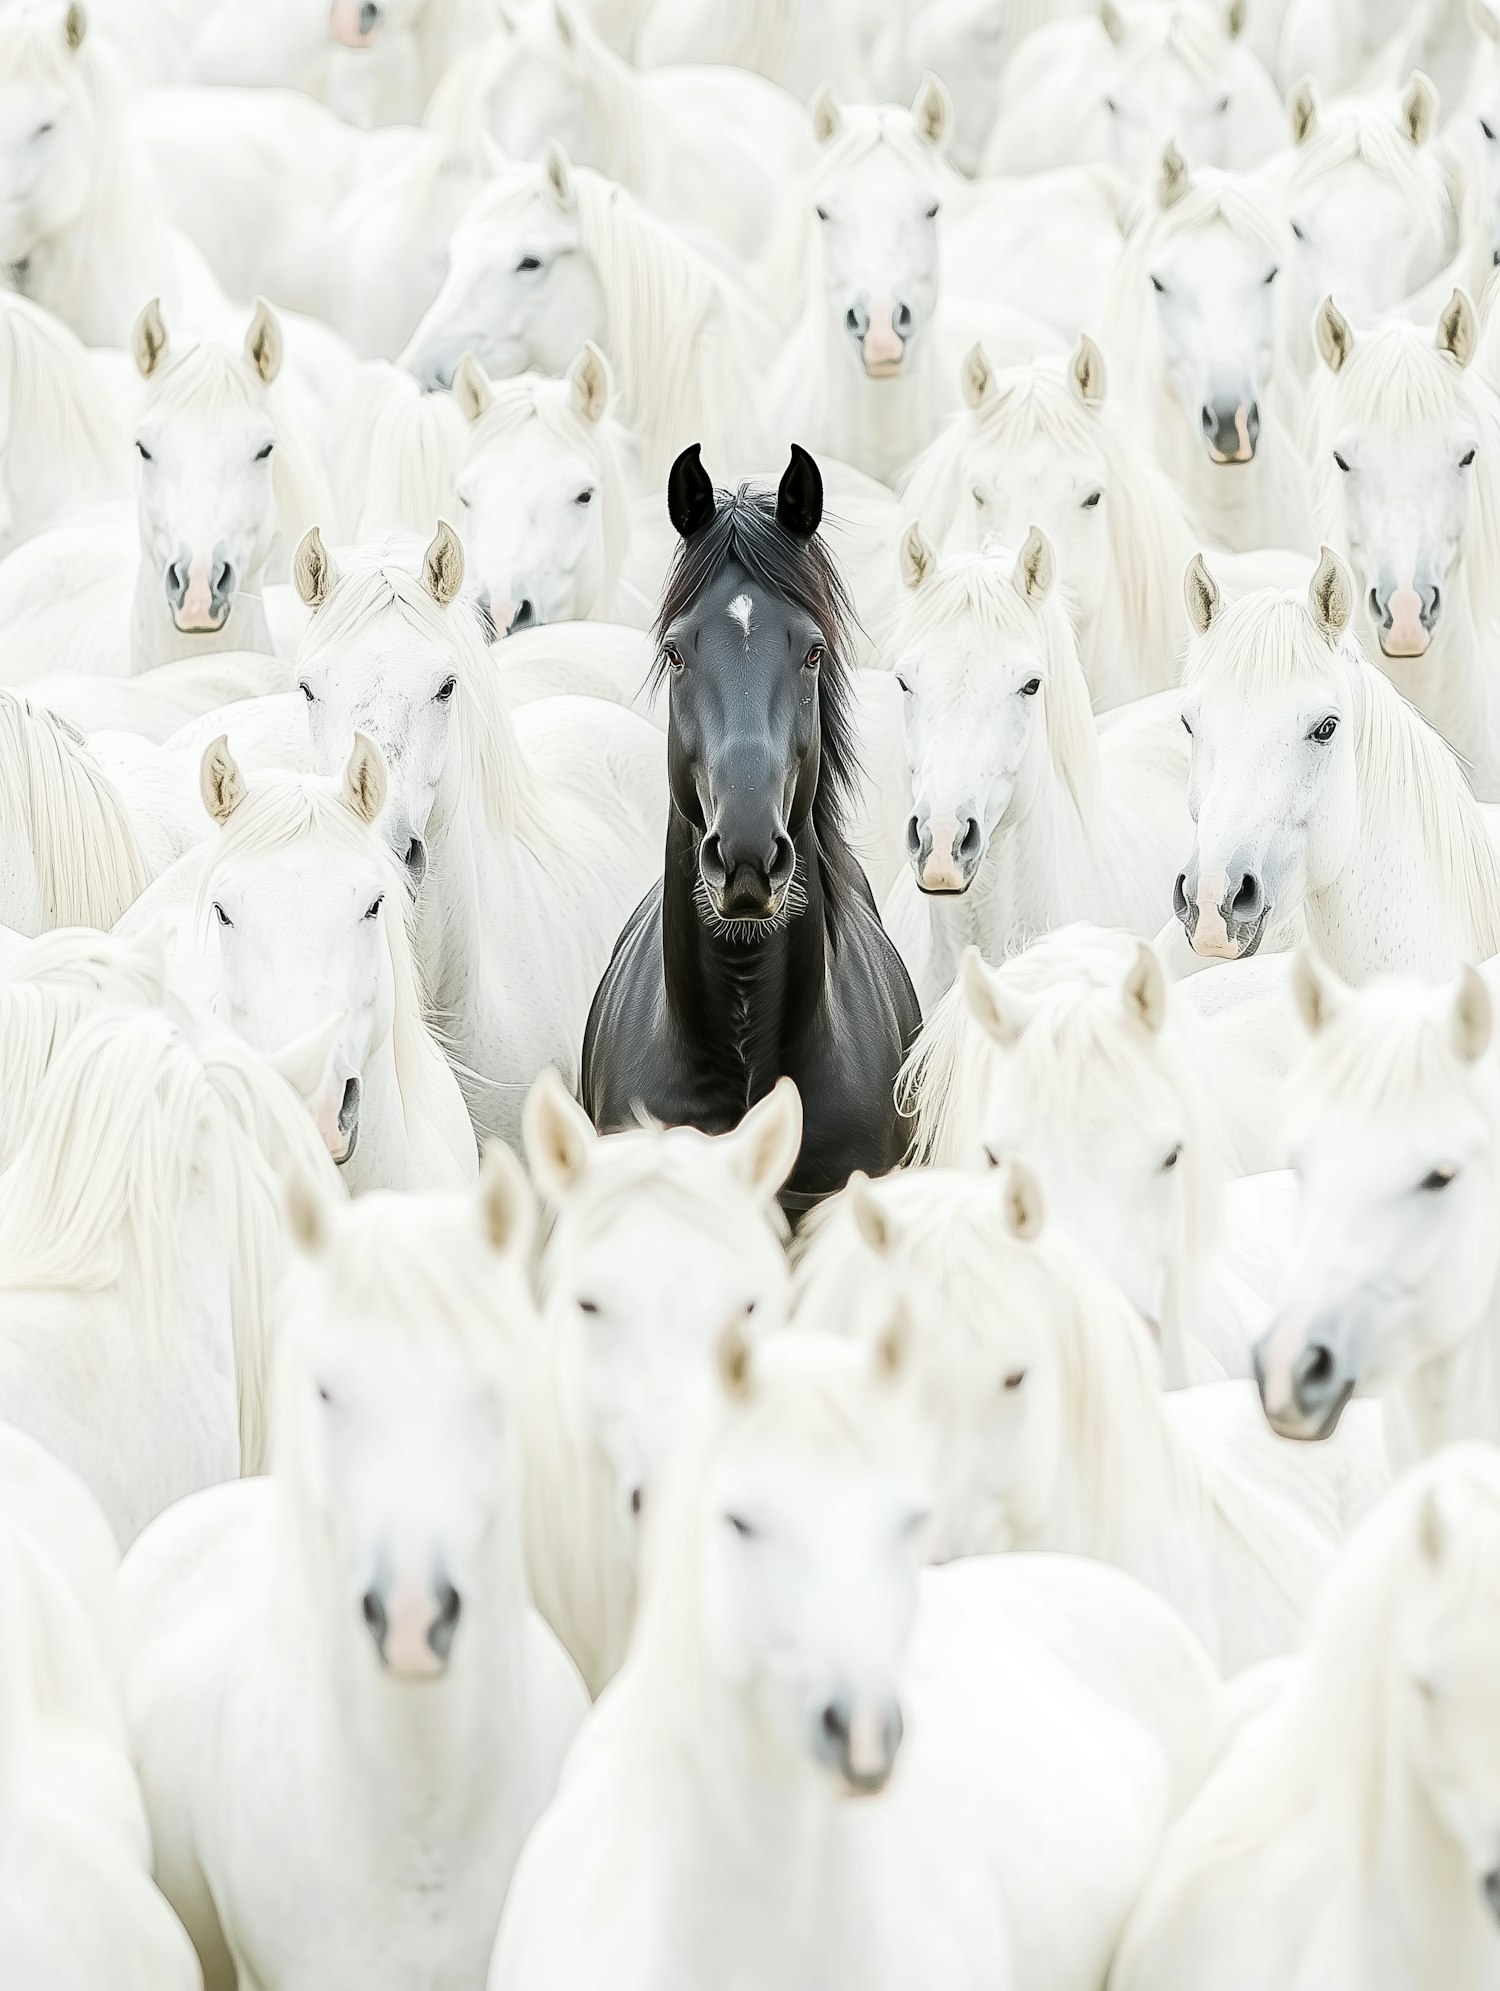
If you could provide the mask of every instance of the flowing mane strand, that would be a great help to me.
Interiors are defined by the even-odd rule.
[[[111,927],[146,887],[149,877],[124,800],[88,751],[82,736],[68,723],[11,692],[0,690],[0,825],[8,835],[24,841],[32,848],[47,926]]]
[[[450,393],[426,393],[411,373],[384,360],[367,362],[359,367],[334,465],[335,503],[349,537],[359,542],[395,528],[414,533],[430,531],[433,518],[449,515],[454,499],[454,480],[467,443],[467,426]]]
[[[112,396],[84,346],[69,327],[25,299],[0,287],[0,405],[8,409],[8,448],[17,464],[41,467],[62,459],[89,473],[75,504],[110,495],[116,484],[115,465],[126,456],[125,437]]]

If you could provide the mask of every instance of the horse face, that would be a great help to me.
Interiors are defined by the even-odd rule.
[[[1470,190],[1476,204],[1478,229],[1490,262],[1500,265],[1500,71],[1493,57],[1485,57],[1485,77],[1473,101],[1477,135],[1472,139],[1468,157],[1471,168]]]
[[[773,923],[786,911],[796,863],[793,840],[810,816],[818,775],[818,673],[828,636],[796,605],[770,593],[732,560],[662,638],[670,672],[669,775],[675,805],[703,834],[698,862],[706,911],[715,919]]]
[[[496,627],[502,631],[588,617],[600,608],[605,578],[605,495],[599,465],[533,420],[480,446],[466,464],[457,482],[467,562]]]
[[[921,648],[900,655],[896,673],[903,695],[903,729],[913,804],[906,831],[908,854],[919,891],[961,894],[972,884],[993,835],[1012,809],[1029,801],[1024,774],[1033,751],[1045,751],[1046,662],[1043,647],[1014,640],[998,644],[977,630],[955,628],[930,635]]]
[[[938,188],[935,176],[914,173],[887,145],[881,145],[818,183],[817,212],[827,304],[834,321],[863,373],[872,380],[897,376],[905,370],[908,351],[932,322],[937,308],[939,275]]]
[[[1279,98],[1259,62],[1224,37],[1210,74],[1183,58],[1169,37],[1132,54],[1127,47],[1102,99],[1110,158],[1131,180],[1143,179],[1159,159],[1168,140],[1175,140],[1187,158],[1206,167],[1235,168],[1257,164],[1281,143],[1282,115]]]
[[[1332,670],[1281,691],[1241,692],[1225,674],[1212,686],[1201,684],[1185,694],[1184,721],[1192,736],[1188,802],[1197,829],[1191,856],[1174,889],[1174,909],[1196,953],[1232,960],[1255,953],[1271,920],[1289,917],[1310,892],[1325,888],[1342,868],[1353,837],[1356,812],[1356,781],[1348,693],[1340,672]]]
[[[1214,463],[1235,464],[1253,460],[1260,427],[1260,404],[1272,376],[1275,341],[1275,283],[1279,268],[1222,222],[1165,244],[1150,270],[1165,372],[1185,419]]]
[[[560,377],[587,339],[605,343],[605,314],[602,291],[593,265],[582,248],[575,219],[539,197],[522,205],[505,205],[483,194],[449,243],[448,272],[438,293],[414,332],[400,361],[429,390],[451,387],[455,367],[466,352],[473,352],[492,378],[509,377],[531,368]]]
[[[36,247],[73,221],[85,203],[91,182],[95,142],[94,121],[76,52],[68,49],[59,20],[56,47],[43,62],[24,39],[19,50],[6,45],[13,37],[0,35],[0,264],[22,263]],[[15,25],[17,38],[27,35],[24,14]]]
[[[1033,524],[1046,535],[1052,547],[1060,581],[1078,623],[1086,628],[1100,611],[1109,574],[1109,483],[1102,454],[1090,449],[1067,454],[1054,439],[1042,436],[1019,447],[975,440],[961,465],[962,491],[954,542],[977,550],[992,535],[1008,546],[1022,546]]]
[[[1290,270],[1292,324],[1309,327],[1323,298],[1332,295],[1343,314],[1357,324],[1370,324],[1436,273],[1445,245],[1430,241],[1410,198],[1402,189],[1357,158],[1303,187],[1292,186],[1287,199],[1293,237]]]
[[[963,174],[976,177],[981,172],[985,145],[994,121],[1001,77],[1016,45],[1013,21],[986,0],[930,0],[909,19],[906,31],[906,53],[912,73],[926,72],[943,78],[952,102],[952,128],[943,145],[946,158]]]
[[[579,73],[559,57],[532,45],[524,33],[512,38],[505,62],[497,70],[484,106],[486,129],[508,160],[541,160],[550,142],[561,146],[573,164],[604,167],[599,135]],[[542,33],[544,23],[537,21],[533,31]]]
[[[214,873],[210,917],[218,961],[219,1011],[238,1033],[268,1055],[310,1033],[330,1018],[341,1019],[309,1107],[332,1158],[340,1165],[352,1159],[358,1140],[362,1088],[372,1053],[389,1038],[394,1014],[390,961],[383,920],[402,917],[400,905],[391,903],[392,868],[373,859],[359,860],[320,844],[233,859]]]
[[[258,576],[271,551],[280,525],[272,466],[277,434],[269,412],[229,407],[201,413],[185,409],[168,418],[153,413],[149,401],[137,429],[139,526],[143,558],[160,574],[173,624],[181,633],[208,633],[224,628],[238,594]]]

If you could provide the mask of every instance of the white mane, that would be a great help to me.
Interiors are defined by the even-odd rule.
[[[113,397],[83,344],[63,322],[0,286],[0,405],[8,411],[0,426],[8,459],[31,481],[44,481],[59,464],[69,467],[74,504],[82,505],[112,495],[120,482],[118,467],[126,459],[125,437]]]
[[[449,393],[426,393],[410,373],[383,360],[361,365],[352,390],[350,418],[345,422],[334,468],[336,510],[350,538],[358,542],[395,529],[414,533],[430,531],[433,518],[450,515],[454,501],[453,484],[467,439],[466,423]]]
[[[150,881],[124,800],[90,755],[83,739],[69,724],[11,692],[0,690],[0,833],[24,841],[33,853],[47,925],[111,927]]]

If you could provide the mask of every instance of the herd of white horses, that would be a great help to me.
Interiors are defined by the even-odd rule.
[[[1500,4],[1472,0],[0,0],[0,1981],[31,1991],[1500,1991],[1500,228]],[[893,1090],[907,1158],[806,1206],[787,1190],[814,1107],[788,1076],[745,1084],[739,1123],[594,1125],[583,1035],[618,936],[672,863],[681,659],[657,606],[693,561],[692,478],[771,488],[786,473],[828,505],[820,527],[858,620],[822,679],[857,752],[847,838],[922,1013]],[[730,917],[702,856],[694,903],[725,950],[811,918],[795,858],[771,918]],[[724,1032],[731,1063],[765,1025],[745,982]],[[729,600],[747,671],[765,603]],[[822,632],[796,692],[815,711]]]

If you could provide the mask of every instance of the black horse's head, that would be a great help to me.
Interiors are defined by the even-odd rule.
[[[823,510],[822,478],[812,457],[795,444],[776,495],[747,488],[717,496],[695,444],[674,463],[668,483],[669,516],[683,540],[669,577],[657,625],[663,671],[670,683],[669,774],[674,805],[699,832],[698,867],[707,910],[714,919],[778,925],[788,913],[797,866],[797,841],[810,822],[825,853],[854,769],[848,739],[846,656],[847,603],[836,571],[817,533]]]

